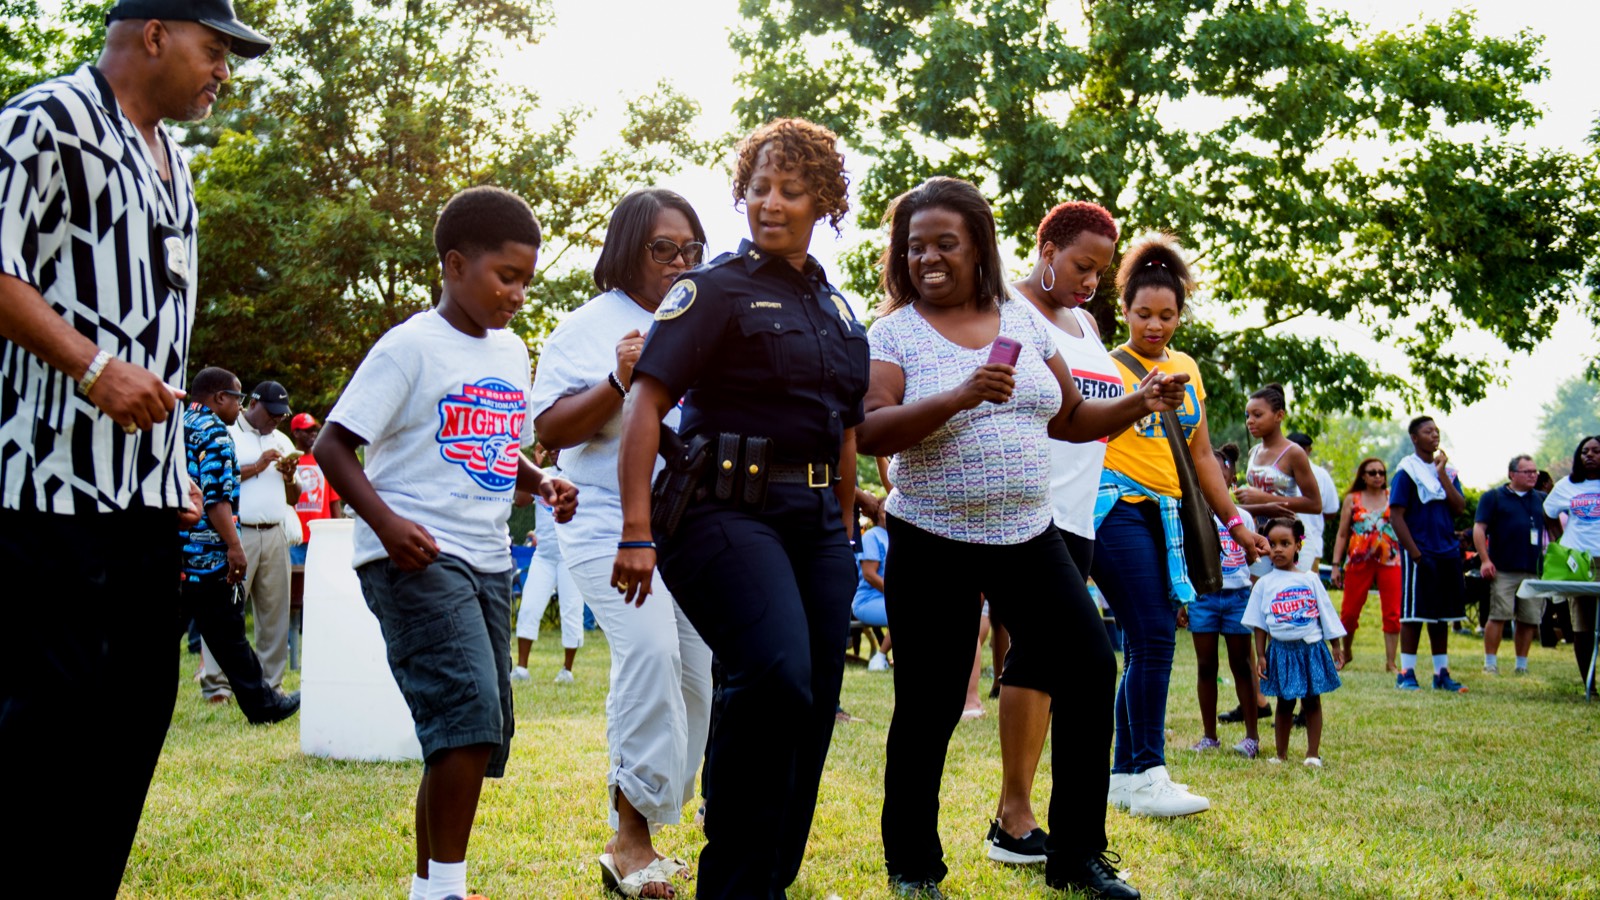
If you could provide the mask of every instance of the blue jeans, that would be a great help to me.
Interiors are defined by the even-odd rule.
[[[1118,501],[1097,530],[1092,573],[1123,632],[1124,669],[1115,704],[1115,737],[1112,772],[1120,774],[1136,774],[1164,764],[1165,716],[1175,643],[1176,615],[1170,591],[1164,540],[1157,503]]]

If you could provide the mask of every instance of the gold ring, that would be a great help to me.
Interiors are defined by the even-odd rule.
[[[618,589],[622,591],[626,591],[629,587],[629,582],[625,581],[619,581],[617,585]]]
[[[137,425],[129,423],[121,426],[124,432],[131,435],[136,433],[138,430]]]

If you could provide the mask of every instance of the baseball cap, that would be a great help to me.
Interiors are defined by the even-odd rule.
[[[276,416],[287,415],[290,411],[287,390],[280,384],[274,381],[264,381],[256,386],[251,395],[253,401],[259,402],[272,414]]]
[[[311,414],[303,412],[294,416],[290,424],[291,430],[307,430],[318,426],[318,422]]]
[[[1298,445],[1303,449],[1310,450],[1313,445],[1313,441],[1311,437],[1301,432],[1296,431],[1290,433],[1286,436],[1288,440]]]
[[[238,21],[231,0],[120,0],[106,15],[107,24],[120,19],[150,19],[198,22],[231,38],[231,53],[244,58],[257,58],[272,46],[272,41]]]

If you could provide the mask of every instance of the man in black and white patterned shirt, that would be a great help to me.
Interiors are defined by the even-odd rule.
[[[162,120],[197,120],[208,114],[229,71],[227,54],[258,57],[270,43],[237,21],[230,0],[121,0],[108,16],[105,48],[97,64],[28,89],[0,109],[0,566],[11,587],[0,609],[0,763],[8,793],[0,814],[13,859],[50,859],[65,838],[73,843],[73,889],[84,896],[113,897],[117,890],[174,704],[177,680],[178,526],[189,495],[178,408],[195,305],[196,212],[190,172]]]

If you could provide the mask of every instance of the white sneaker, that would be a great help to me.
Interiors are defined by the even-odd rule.
[[[1305,757],[1303,765],[1307,767],[1320,768],[1325,767],[1320,757]]]
[[[1129,809],[1129,801],[1130,783],[1136,776],[1124,773],[1111,773],[1110,778],[1107,802],[1116,809],[1123,810]]]
[[[1185,787],[1171,782],[1165,766],[1158,766],[1132,777],[1129,794],[1129,811],[1136,816],[1161,817],[1174,817],[1194,814],[1208,810],[1210,805],[1206,798],[1190,794]]]
[[[887,657],[882,651],[873,654],[868,663],[867,670],[871,672],[877,672],[888,671],[890,667]]]
[[[554,680],[554,684],[573,684],[575,681],[574,674],[569,670],[564,668],[559,670]]]
[[[526,667],[516,666],[510,676],[512,681],[524,682],[531,680],[531,675],[529,671]]]

